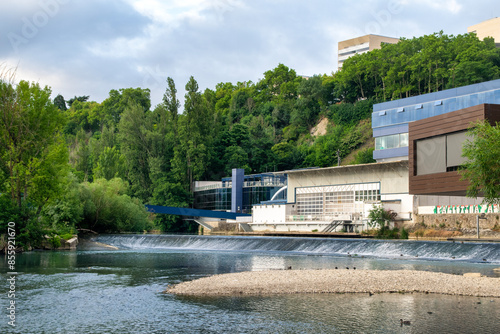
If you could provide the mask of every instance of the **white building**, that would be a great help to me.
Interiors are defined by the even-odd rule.
[[[288,178],[287,195],[287,203],[270,203],[253,206],[253,221],[249,224],[253,231],[311,231],[330,232],[344,230],[355,232],[367,229],[368,214],[374,205],[383,205],[385,209],[389,209],[397,213],[396,220],[404,221],[411,220],[413,209],[413,198],[408,192],[408,160],[391,162],[310,169],[303,169],[287,171]]]
[[[341,69],[344,61],[354,55],[358,54],[362,54],[375,49],[380,49],[383,42],[384,43],[395,44],[399,42],[399,39],[395,38],[376,35],[367,35],[358,37],[351,39],[338,42],[338,69]]]

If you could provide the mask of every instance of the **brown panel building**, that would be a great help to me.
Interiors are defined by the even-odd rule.
[[[482,104],[436,116],[409,123],[409,194],[421,195],[465,196],[468,182],[460,180],[461,176],[457,172],[458,167],[464,162],[461,152],[463,142],[467,139],[465,133],[473,122],[486,119],[493,125],[500,120],[500,105],[494,104]]]

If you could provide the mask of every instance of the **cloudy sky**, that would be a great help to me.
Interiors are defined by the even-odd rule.
[[[1,0],[0,5],[0,69],[17,67],[17,79],[35,81],[52,88],[53,97],[61,93],[67,100],[73,96],[89,95],[91,100],[100,102],[106,98],[111,89],[134,87],[150,88],[153,106],[161,102],[168,76],[173,77],[180,95],[184,95],[184,87],[191,74],[198,82],[201,90],[208,88],[214,89],[218,82],[258,81],[264,73],[282,63],[295,70],[299,75],[330,74],[336,69],[337,42],[371,33],[385,36],[410,38],[440,31],[454,35],[466,33],[469,26],[500,15],[500,2],[496,0],[355,0],[152,0]]]

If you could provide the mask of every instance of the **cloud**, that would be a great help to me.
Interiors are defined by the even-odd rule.
[[[459,14],[465,6],[456,0],[446,0],[442,1],[428,0],[420,0],[418,3],[421,7],[430,9],[442,14],[444,13]],[[400,2],[404,5],[410,4],[409,0],[405,0]],[[465,1],[460,1],[463,3]],[[469,4],[471,3],[469,0]]]
[[[500,8],[500,4],[493,0],[475,1],[456,0],[415,2],[404,0],[360,0],[355,5],[349,0],[312,0],[307,2],[295,0],[253,1],[231,0],[92,0],[80,1],[58,0],[33,0],[20,1],[8,0],[0,3],[0,62],[18,67],[18,78],[38,81],[42,84],[52,86],[54,94],[60,93],[67,98],[77,95],[90,95],[91,99],[101,101],[107,97],[110,90],[131,87],[151,88],[152,105],[159,103],[166,87],[166,77],[174,78],[180,97],[184,94],[184,85],[192,74],[198,82],[201,90],[213,89],[218,82],[258,81],[264,73],[282,63],[304,75],[330,73],[336,69],[337,45],[339,41],[370,33],[374,33],[394,37],[413,37],[440,31],[451,34],[465,33],[468,26],[490,18],[488,14]]]

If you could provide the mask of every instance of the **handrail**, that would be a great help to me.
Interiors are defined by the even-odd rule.
[[[267,187],[271,186],[276,187],[281,187],[286,186],[287,183],[282,181],[245,181],[247,182],[243,182],[243,187]],[[231,182],[222,183],[221,181],[221,183],[195,187],[193,191],[201,191],[215,189],[220,189],[231,188],[232,186]]]

